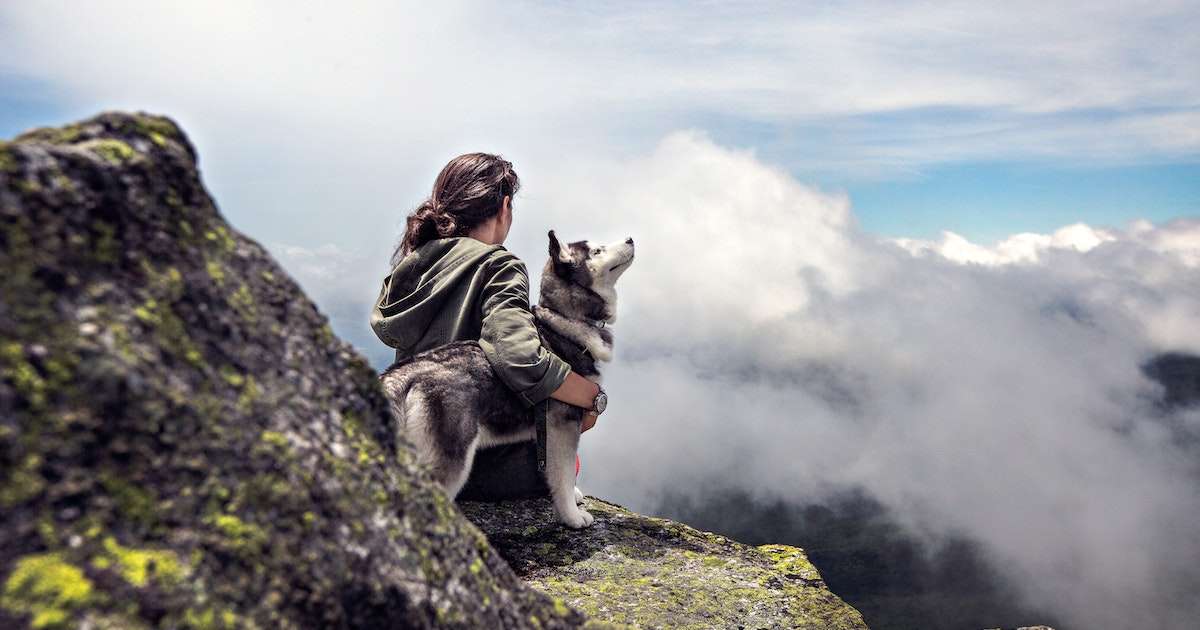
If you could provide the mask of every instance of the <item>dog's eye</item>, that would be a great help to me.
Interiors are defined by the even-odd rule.
[[[599,248],[594,248],[590,251],[592,255],[597,255],[601,253],[601,249]]]

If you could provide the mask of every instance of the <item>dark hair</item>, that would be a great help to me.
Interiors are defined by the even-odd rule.
[[[504,195],[513,196],[519,188],[519,179],[510,162],[498,155],[478,152],[460,155],[449,161],[436,178],[431,195],[407,217],[405,232],[393,255],[392,264],[396,264],[404,255],[433,239],[465,235],[478,225],[496,215],[501,209]]]

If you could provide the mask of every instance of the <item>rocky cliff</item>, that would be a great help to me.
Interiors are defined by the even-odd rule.
[[[0,541],[0,627],[356,628],[365,627],[558,628],[604,625],[582,615],[654,627],[863,627],[857,613],[827,591],[799,549],[752,548],[595,502],[601,525],[579,533],[557,528],[546,509],[530,505],[468,508],[502,553],[435,486],[388,421],[386,405],[371,368],[331,332],[326,320],[261,247],[225,224],[200,181],[193,146],[168,118],[113,113],[58,129],[39,129],[0,145]]]

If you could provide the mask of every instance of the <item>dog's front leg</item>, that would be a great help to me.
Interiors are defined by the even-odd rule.
[[[576,529],[591,526],[595,518],[577,505],[575,491],[575,463],[579,437],[579,422],[570,417],[570,413],[556,412],[553,404],[550,413],[547,414],[546,479],[558,518],[567,526]]]

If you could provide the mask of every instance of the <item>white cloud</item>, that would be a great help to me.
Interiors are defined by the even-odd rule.
[[[1081,252],[1085,252],[1105,242],[1117,239],[1109,230],[1093,228],[1085,224],[1079,223],[1059,228],[1052,234],[1022,233],[1014,235],[990,247],[973,243],[964,237],[946,230],[940,243],[902,237],[891,240],[916,256],[934,253],[954,262],[993,265],[1020,263],[1037,263],[1042,252],[1052,249],[1071,249]]]
[[[566,171],[554,174],[559,187],[541,191],[550,205],[572,204],[573,213],[559,232],[569,238],[634,236],[639,260],[622,279],[616,362],[605,378],[613,399],[603,427],[585,438],[588,489],[646,507],[663,491],[703,493],[722,484],[745,488],[764,498],[816,502],[828,488],[862,485],[920,531],[964,534],[983,542],[997,565],[1032,600],[1084,627],[1125,627],[1150,619],[1150,625],[1176,625],[1194,610],[1171,600],[1173,579],[1197,580],[1197,569],[1177,560],[1200,549],[1186,533],[1200,513],[1194,453],[1174,442],[1144,401],[1156,388],[1139,373],[1139,364],[1165,349],[1200,353],[1200,337],[1187,325],[1200,319],[1200,270],[1194,265],[1200,219],[1106,229],[1076,224],[1046,235],[1021,234],[988,248],[958,240],[917,249],[921,256],[858,231],[846,200],[805,186],[746,152],[724,149],[697,132],[667,136],[649,155],[572,179]]]
[[[885,2],[838,4],[609,3],[605,5],[517,2],[496,5],[474,2],[418,3],[360,2],[325,7],[307,3],[259,2],[154,3],[129,0],[105,3],[7,3],[0,7],[0,70],[49,81],[78,103],[153,108],[185,118],[228,156],[245,140],[265,136],[274,140],[275,155],[293,151],[292,161],[353,143],[356,172],[386,156],[393,168],[426,164],[418,155],[445,152],[447,143],[497,142],[546,155],[614,150],[613,142],[645,148],[639,137],[656,136],[678,126],[679,118],[719,114],[748,125],[772,125],[808,152],[820,129],[837,129],[837,142],[821,151],[821,159],[862,170],[905,168],[956,159],[1045,156],[1116,160],[1197,154],[1199,109],[1200,10],[1190,2],[1112,3],[963,3]]]

